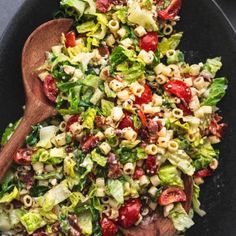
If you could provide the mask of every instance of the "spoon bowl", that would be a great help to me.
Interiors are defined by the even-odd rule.
[[[45,59],[45,52],[50,51],[51,47],[59,43],[61,34],[68,32],[73,24],[73,20],[61,18],[63,19],[52,20],[40,25],[28,38],[24,46],[22,54],[22,75],[26,98],[26,104],[23,118],[21,120],[16,130],[2,150],[0,154],[0,181],[2,179],[12,163],[14,156],[18,148],[22,146],[27,135],[31,130],[32,125],[34,125],[48,118],[57,114],[57,112],[47,99],[43,92],[42,84],[37,77],[36,69],[44,63]]]

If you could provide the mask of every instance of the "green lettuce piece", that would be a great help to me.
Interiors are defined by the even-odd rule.
[[[124,24],[127,23],[128,12],[128,8],[127,7],[123,7],[119,9],[115,12],[116,17]]]
[[[92,214],[88,211],[86,211],[78,215],[79,217],[79,225],[81,229],[83,235],[92,235],[93,231],[92,216]]]
[[[227,86],[227,82],[226,78],[222,77],[220,78],[218,78],[214,79],[210,87],[209,91],[209,95],[203,100],[202,105],[215,106],[224,96],[226,92]]]
[[[104,99],[102,99],[101,102],[101,106],[102,114],[107,117],[111,115],[112,110],[114,106],[114,103]]]
[[[220,70],[222,66],[221,57],[215,57],[217,58],[207,59],[207,60],[203,67],[203,70],[210,72],[213,76],[214,78],[218,70]]]
[[[87,14],[94,15],[96,12],[96,4],[94,0],[87,0],[85,1],[87,5],[85,12],[85,14]]]
[[[176,64],[180,62],[184,62],[184,56],[183,52],[179,51],[181,50],[175,50],[173,54],[168,56],[167,59],[167,64]]]
[[[131,141],[127,140],[123,140],[121,141],[119,146],[122,148],[123,147],[130,149],[132,149],[136,147],[141,141],[139,140]]]
[[[193,165],[196,169],[197,170],[202,169],[208,167],[211,162],[212,162],[213,158],[217,158],[218,156],[218,152],[215,150],[214,149],[210,143],[211,142],[205,141],[204,144],[198,146],[195,150],[195,151],[192,156],[194,158]]]
[[[80,33],[88,33],[86,32],[94,31],[96,26],[95,22],[93,21],[88,21],[86,22],[85,22],[81,24],[79,24],[76,28],[77,32]]]
[[[1,215],[0,220],[0,231],[4,231],[2,232],[10,230],[12,228],[12,224],[10,224],[10,220],[8,214],[5,212],[0,208],[0,217]]]
[[[96,89],[95,90],[95,91],[93,95],[90,100],[90,102],[94,105],[96,105],[104,96],[104,92],[103,92],[98,88]]]
[[[97,163],[99,165],[103,167],[105,167],[107,162],[107,158],[103,156],[98,153],[97,152],[95,148],[91,153],[91,157],[93,161]]]
[[[112,52],[110,58],[111,66],[114,68],[115,67],[126,60],[127,58],[127,54],[126,56],[125,51],[126,49],[124,47],[120,46],[116,47]]]
[[[104,91],[107,97],[110,98],[115,98],[116,97],[116,93],[110,89],[109,85],[107,84],[109,83],[104,83]]]
[[[200,204],[201,206],[199,199],[200,191],[200,187],[198,185],[194,184],[193,187],[193,196],[192,200],[193,204],[193,209],[198,215],[203,216],[207,213],[204,210],[200,209]]]
[[[171,37],[167,38],[163,38],[161,42],[160,42],[158,46],[160,54],[160,56],[161,58],[166,55],[167,51],[172,49],[176,49],[178,46],[182,37],[183,33],[181,32],[171,35]]]
[[[162,166],[159,170],[159,177],[161,181],[161,185],[166,186],[175,186],[183,188],[183,181],[180,176],[180,173],[175,166],[171,165],[165,165],[167,166]]]
[[[68,188],[66,181],[62,181],[62,182],[51,189],[39,199],[39,203],[43,210],[47,212],[52,210],[54,206],[55,206],[62,202],[68,198],[70,197],[71,193]]]
[[[51,172],[44,174],[34,176],[34,179],[38,180],[42,180],[55,179],[62,179],[63,177],[62,173],[61,173],[57,171],[52,171],[54,172]]]
[[[81,177],[82,180],[86,175],[92,171],[93,167],[93,162],[91,158],[91,156],[89,153],[84,159],[82,163],[81,162],[80,166],[86,168],[86,170]]]
[[[143,26],[147,31],[157,31],[158,29],[158,27],[155,20],[154,19],[151,11],[147,11],[146,9],[142,9],[137,1],[134,1],[130,6],[128,10],[128,21],[129,23]]]
[[[16,121],[13,125],[11,122],[5,130],[2,136],[1,140],[1,144],[2,146],[5,145],[10,138],[11,136],[12,135],[19,124],[20,122],[20,120]]]
[[[32,130],[30,134],[26,137],[26,143],[27,145],[32,147],[33,146],[39,141],[39,133],[42,126],[38,124],[39,125],[32,126]]]
[[[83,121],[83,127],[90,129],[93,129],[94,127],[94,122],[97,112],[97,110],[93,108],[88,108],[85,113],[84,113],[82,117]]]
[[[71,177],[75,177],[75,169],[74,169],[76,165],[76,162],[69,156],[67,156],[64,160],[64,174]]]
[[[185,211],[181,204],[179,202],[171,211],[168,216],[172,221],[174,225],[175,228],[179,231],[184,231],[194,225],[194,222],[192,220]]]
[[[31,234],[36,230],[46,225],[46,223],[43,219],[41,215],[38,213],[33,212],[29,212],[22,216],[20,220],[23,225],[26,229],[29,234]]]
[[[108,182],[107,186],[109,194],[114,197],[114,198],[118,203],[123,204],[124,202],[124,191],[122,182],[118,180],[113,180],[109,179]]]
[[[73,110],[75,110],[75,112],[78,108],[79,103],[80,99],[80,95],[82,87],[81,85],[77,86],[72,87],[74,88],[69,89],[68,100],[70,109]]]
[[[15,187],[14,187],[13,191],[10,193],[5,193],[0,199],[0,203],[9,203],[13,200],[16,199],[19,193],[18,189]]]
[[[86,78],[82,80],[82,84],[85,85],[86,85],[95,89],[98,88],[98,87],[101,83],[101,81],[99,77],[95,75],[91,74],[89,74],[89,75],[85,77]]]
[[[116,154],[120,162],[123,164],[130,162],[134,163],[135,162],[138,160],[146,159],[147,155],[144,150],[140,147],[138,147],[134,149],[130,149],[126,147],[120,147],[120,148],[116,150]]]
[[[192,176],[195,170],[195,169],[192,164],[192,159],[182,150],[180,150],[176,153],[167,153],[166,156],[168,160],[172,165],[176,166],[184,173],[190,176]]]

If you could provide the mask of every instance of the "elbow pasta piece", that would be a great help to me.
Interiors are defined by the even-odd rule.
[[[111,147],[107,142],[103,142],[99,147],[101,151],[104,155],[106,155],[111,151]]]
[[[200,90],[207,87],[206,86],[203,76],[202,78],[201,76],[193,80],[193,84],[196,89]]]
[[[172,113],[173,117],[177,119],[181,119],[183,116],[183,111],[182,110],[178,108],[174,108],[172,111]]]
[[[144,90],[144,86],[143,86],[137,82],[135,82],[131,84],[130,87],[131,92],[136,96],[141,97],[142,93],[143,95]]]
[[[117,122],[121,120],[124,114],[122,108],[123,107],[114,107],[112,110],[111,116],[114,121]]]
[[[127,175],[132,175],[134,173],[135,167],[133,163],[126,163],[123,168],[124,173]]]
[[[144,27],[143,26],[139,26],[134,29],[134,34],[135,32],[136,36],[141,37],[145,35],[147,33]]]
[[[25,207],[28,208],[32,206],[33,202],[33,200],[31,196],[30,195],[26,195],[22,197],[24,198],[22,200]]]
[[[166,83],[168,80],[168,79],[165,75],[161,74],[159,74],[158,76],[157,74],[156,81],[157,83],[161,85]]]
[[[156,155],[158,152],[158,147],[154,144],[150,144],[145,147],[145,152],[150,155]]]
[[[119,22],[116,20],[111,20],[108,22],[108,26],[111,31],[112,32],[116,32],[119,28]]]
[[[172,152],[176,152],[178,150],[179,146],[179,144],[175,141],[171,140],[170,142],[169,140],[168,147],[168,151]]]
[[[126,127],[128,128],[124,128],[123,131],[123,137],[128,140],[131,141],[133,141],[137,139],[137,133],[130,127]]]
[[[161,106],[162,104],[162,96],[158,96],[157,94],[153,94],[152,100],[152,104],[154,107],[157,106]]]

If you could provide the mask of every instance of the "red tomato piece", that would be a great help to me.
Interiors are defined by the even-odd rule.
[[[135,224],[134,223],[138,221],[141,208],[141,201],[138,199],[129,199],[129,200],[125,202],[124,206],[119,209],[119,215],[118,222],[122,228],[128,228]]]
[[[66,37],[65,45],[67,48],[70,47],[75,47],[76,45],[76,36],[74,31],[71,31],[67,33],[65,37]]]
[[[44,93],[51,102],[55,103],[56,101],[56,99],[58,94],[58,90],[55,79],[50,75],[48,75],[44,80],[43,85],[43,89]]]
[[[145,89],[141,96],[142,97],[138,97],[136,96],[135,100],[135,104],[142,105],[142,104],[146,104],[152,101],[152,92],[150,88],[146,83],[144,86]]]
[[[164,89],[168,92],[175,95],[176,96],[183,100],[184,102],[189,103],[191,100],[192,96],[190,88],[182,81],[178,80],[170,80],[164,85]]]
[[[157,48],[158,44],[158,36],[156,32],[148,32],[148,33],[140,38],[139,43],[139,47],[143,50],[148,51],[146,52],[151,51],[155,52]]]
[[[177,16],[181,8],[182,4],[182,0],[171,0],[170,4],[164,9],[162,9],[158,11],[158,15],[161,19],[166,20],[171,20],[175,18],[175,16]],[[158,3],[159,8],[162,8],[164,3],[164,1],[162,0]]]
[[[111,220],[106,217],[103,217],[101,221],[100,222],[101,227],[102,231],[102,235],[105,236],[116,236],[117,232],[118,232],[118,228],[116,224]]]
[[[127,128],[128,127],[132,127],[130,128],[134,129],[134,124],[132,119],[131,114],[126,112],[124,117],[119,124],[118,128],[121,129]]]
[[[206,168],[199,170],[194,173],[195,178],[196,177],[200,177],[203,178],[211,176],[213,174],[213,170],[212,170],[209,168]]]
[[[147,120],[145,115],[142,109],[139,109],[138,112],[139,117],[143,126],[146,127],[148,126]]]
[[[133,177],[134,180],[138,180],[140,177],[144,175],[144,170],[140,167],[136,167]]]
[[[159,204],[163,206],[165,206],[175,202],[182,202],[186,201],[187,198],[185,193],[182,189],[175,187],[170,187],[162,191],[162,192],[159,198]]]
[[[14,160],[17,164],[22,165],[30,165],[31,163],[31,158],[34,152],[34,150],[33,149],[25,148],[21,148],[19,149],[18,149],[14,157]]]
[[[95,136],[88,136],[85,140],[85,141],[82,145],[82,151],[87,153],[88,152],[93,148],[94,148],[98,145],[99,141],[99,138]]]
[[[96,7],[100,12],[105,13],[108,11],[111,5],[111,1],[109,0],[96,0]]]
[[[146,165],[146,171],[147,175],[151,176],[155,174],[157,170],[157,166],[158,168],[156,161],[156,157],[151,155],[148,155],[148,156],[145,163]]]
[[[75,115],[71,117],[70,117],[66,123],[66,131],[70,131],[70,129],[71,125],[72,125],[77,122],[80,122],[80,116],[79,115]]]
[[[183,111],[184,116],[192,115],[192,112],[185,104],[181,103],[176,106]]]

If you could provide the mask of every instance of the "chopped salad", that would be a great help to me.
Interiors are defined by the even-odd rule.
[[[199,185],[203,183],[205,178],[212,175],[218,165],[219,151],[213,146],[221,140],[226,124],[220,122],[222,118],[218,113],[217,103],[224,97],[228,81],[223,77],[217,77],[217,71],[222,67],[221,58],[217,57],[190,66],[184,59],[184,53],[177,48],[184,33],[174,30],[180,18],[181,0],[111,0],[60,0],[61,8],[56,16],[73,18],[75,22],[73,30],[62,36],[60,44],[53,47],[50,52],[46,52],[46,61],[38,70],[45,95],[58,111],[59,115],[32,127],[32,132],[27,136],[24,146],[14,155],[14,164],[0,185],[0,235],[78,235],[111,236],[122,235],[122,229],[139,226],[147,215],[159,212],[170,219],[178,232],[183,232],[193,225],[193,211],[202,216],[206,213],[200,207],[199,196],[200,190]],[[189,197],[185,188],[184,176],[192,180],[193,191],[190,210],[185,208],[183,204]],[[8,126],[2,137],[1,146],[6,143],[17,126],[17,122]]]

